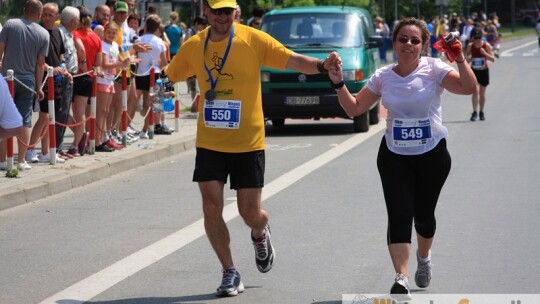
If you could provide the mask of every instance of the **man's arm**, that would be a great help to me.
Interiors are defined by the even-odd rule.
[[[36,64],[35,75],[35,87],[37,95],[37,100],[41,100],[44,98],[44,94],[42,88],[43,79],[45,62],[45,57],[42,55],[38,55],[38,59]]]
[[[310,57],[293,52],[290,57],[286,65],[286,68],[298,71],[302,73],[309,74],[327,73],[330,68],[330,64],[325,60],[323,61],[313,57]]]

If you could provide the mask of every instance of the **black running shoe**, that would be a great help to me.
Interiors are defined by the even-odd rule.
[[[479,114],[479,118],[482,122],[483,120],[484,122],[485,118],[484,112],[480,111]]]
[[[471,116],[470,120],[472,121],[476,121],[477,117],[477,113],[478,112],[474,111]]]
[[[273,246],[272,246],[270,237],[271,233],[269,226],[270,225],[266,225],[264,231],[263,235],[257,239],[254,238],[253,235],[251,237],[255,251],[255,257],[256,265],[259,271],[263,273],[270,271],[273,266],[275,256],[275,252]]]
[[[221,284],[217,290],[215,294],[219,297],[228,297],[235,296],[244,291],[244,286],[240,278],[240,274],[235,270],[222,270],[223,275]]]

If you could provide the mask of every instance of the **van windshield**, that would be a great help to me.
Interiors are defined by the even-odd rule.
[[[306,46],[315,47],[319,46],[324,47],[328,46],[339,47],[360,47],[363,43],[361,36],[361,24],[359,19],[355,15],[323,13],[324,14],[300,14],[270,15],[264,16],[261,29],[269,34],[288,47],[301,47]]]

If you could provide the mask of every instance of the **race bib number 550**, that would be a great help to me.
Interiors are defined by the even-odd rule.
[[[214,101],[205,100],[204,107],[204,118],[205,126],[212,128],[234,129],[238,129],[240,125],[241,102],[237,100],[212,100]]]

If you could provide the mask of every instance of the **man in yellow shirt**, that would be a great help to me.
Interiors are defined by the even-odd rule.
[[[251,238],[255,248],[257,269],[262,273],[269,271],[273,265],[275,252],[271,244],[267,212],[261,208],[261,196],[264,183],[265,157],[265,126],[262,106],[260,66],[282,69],[288,68],[307,74],[325,72],[330,68],[327,62],[292,52],[275,39],[262,31],[234,22],[235,11],[237,4],[235,0],[206,0],[203,5],[203,12],[210,26],[192,37],[184,43],[166,71],[171,81],[178,82],[196,74],[201,90],[196,146],[197,152],[193,181],[198,183],[202,195],[205,229],[210,242],[223,268],[222,284],[217,290],[217,296],[234,296],[245,290],[235,267],[229,246],[230,240],[228,229],[222,215],[224,204],[223,189],[229,175],[231,180],[231,188],[237,191],[238,210],[244,221],[251,229]]]

